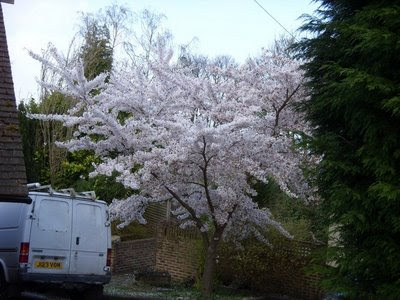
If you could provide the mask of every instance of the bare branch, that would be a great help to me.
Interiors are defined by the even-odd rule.
[[[287,88],[286,93],[286,99],[278,109],[277,110],[275,106],[272,107],[274,108],[276,112],[274,128],[274,133],[272,134],[276,135],[277,134],[276,129],[278,127],[279,123],[279,119],[281,111],[286,107],[293,96],[294,96],[301,86],[302,83],[301,83],[297,85],[297,86],[292,92],[289,96],[289,91]]]
[[[211,158],[207,160],[206,153],[206,145],[207,147],[206,141],[204,135],[203,138],[203,144],[202,155],[205,163],[203,169],[202,167],[204,185],[205,193],[208,206],[210,210],[212,219],[215,227],[217,228],[218,224],[215,217],[215,211],[211,198],[209,191],[208,185],[208,181],[207,170],[208,164]]]

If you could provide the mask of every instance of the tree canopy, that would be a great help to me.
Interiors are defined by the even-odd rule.
[[[115,199],[111,206],[112,215],[127,224],[135,220],[145,222],[142,215],[149,202],[172,201],[173,212],[181,222],[181,227],[196,226],[200,232],[207,255],[205,270],[203,275],[204,293],[208,298],[211,292],[217,246],[222,238],[231,238],[239,241],[251,234],[266,242],[265,228],[269,225],[275,227],[284,235],[291,236],[273,219],[267,207],[261,210],[251,197],[257,194],[251,183],[256,180],[267,182],[269,177],[273,177],[282,189],[291,195],[307,195],[300,167],[304,154],[292,150],[292,133],[307,127],[301,114],[294,114],[293,104],[303,98],[302,73],[299,69],[300,61],[265,51],[259,56],[241,65],[231,63],[205,64],[201,73],[192,71],[193,65],[173,60],[172,51],[161,35],[152,49],[152,60],[145,61],[148,67],[134,64],[113,69],[112,74],[104,73],[90,80],[85,77],[84,67],[80,64],[71,69],[61,69],[62,57],[56,50],[52,50],[55,63],[45,58],[32,54],[49,68],[64,78],[64,85],[44,84],[48,87],[76,100],[75,104],[67,113],[60,115],[35,115],[37,119],[59,121],[65,126],[74,129],[73,138],[57,144],[73,152],[84,150],[93,151],[100,159],[90,176],[117,174],[115,181],[136,192],[124,199]]]

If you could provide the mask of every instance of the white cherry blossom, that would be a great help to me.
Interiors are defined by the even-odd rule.
[[[307,128],[301,116],[295,112],[292,105],[303,97],[303,74],[299,67],[301,62],[264,51],[261,55],[238,66],[232,64],[224,68],[208,64],[203,72],[211,76],[195,76],[190,66],[183,66],[172,61],[172,50],[159,46],[155,61],[149,62],[150,75],[145,76],[139,67],[114,70],[109,74],[104,74],[90,81],[84,78],[82,65],[70,70],[63,67],[62,56],[53,48],[54,63],[34,56],[64,79],[63,86],[44,85],[76,99],[76,106],[70,109],[68,115],[37,115],[33,117],[45,120],[57,120],[75,129],[74,139],[58,144],[72,151],[83,149],[93,149],[101,159],[91,176],[102,174],[109,176],[116,171],[118,175],[116,181],[138,192],[127,199],[115,199],[111,205],[112,217],[121,220],[123,226],[135,220],[144,223],[143,214],[148,204],[152,202],[172,201],[173,213],[181,223],[181,227],[196,226],[200,230],[208,257],[206,268],[212,268],[216,247],[222,238],[230,237],[240,240],[252,234],[266,242],[265,226],[273,226],[287,237],[291,236],[272,217],[268,209],[260,209],[251,197],[257,194],[250,184],[255,180],[266,182],[272,176],[284,191],[293,196],[304,196],[306,190],[299,166],[304,156],[292,150],[292,133]]]

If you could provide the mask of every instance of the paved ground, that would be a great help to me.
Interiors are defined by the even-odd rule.
[[[71,298],[67,297],[63,297],[57,296],[34,293],[27,292],[22,294],[24,295],[17,300],[68,300]],[[139,297],[109,296],[105,296],[101,299],[104,300],[142,300],[149,299],[151,298],[143,297]]]
[[[173,300],[194,300],[200,297],[199,291],[195,289],[182,286],[166,287],[156,287],[145,284],[141,282],[136,282],[134,274],[119,274],[117,275],[113,275],[112,280],[109,284],[105,286],[104,291],[105,296],[102,298],[105,300],[156,300],[162,299]],[[249,291],[233,290],[219,290],[215,295],[215,299],[222,300],[297,300],[286,296],[276,295],[255,295]],[[66,294],[62,295],[57,295],[49,293],[43,294],[25,292],[19,300],[71,300]]]

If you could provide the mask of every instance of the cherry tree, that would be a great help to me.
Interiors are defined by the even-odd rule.
[[[76,105],[64,115],[34,115],[41,120],[57,120],[75,129],[73,139],[57,144],[70,150],[92,149],[102,159],[90,176],[118,174],[116,180],[137,193],[126,199],[115,199],[110,206],[114,218],[122,221],[121,227],[135,220],[144,223],[143,213],[150,202],[172,201],[173,213],[181,223],[181,227],[196,226],[200,232],[206,255],[205,269],[203,275],[203,296],[210,299],[218,243],[225,238],[242,240],[252,234],[264,242],[268,242],[265,232],[266,226],[272,226],[286,236],[291,237],[272,217],[268,209],[260,209],[252,199],[256,192],[251,185],[256,180],[267,182],[272,176],[284,191],[293,196],[298,196],[302,189],[296,189],[296,182],[302,182],[299,167],[302,156],[292,150],[292,133],[307,128],[301,116],[295,113],[291,105],[303,97],[302,74],[298,61],[264,51],[257,57],[241,65],[233,64],[206,64],[204,73],[208,76],[196,76],[189,63],[184,65],[174,62],[172,50],[164,46],[161,42],[152,54],[153,58],[149,64],[151,76],[142,72],[142,66],[132,66],[113,70],[110,74],[103,74],[90,81],[86,80],[82,66],[69,69],[64,67],[62,55],[52,48],[53,61],[31,54],[37,59],[64,78],[65,85],[59,86],[44,82],[42,86],[59,91],[77,100]]]

